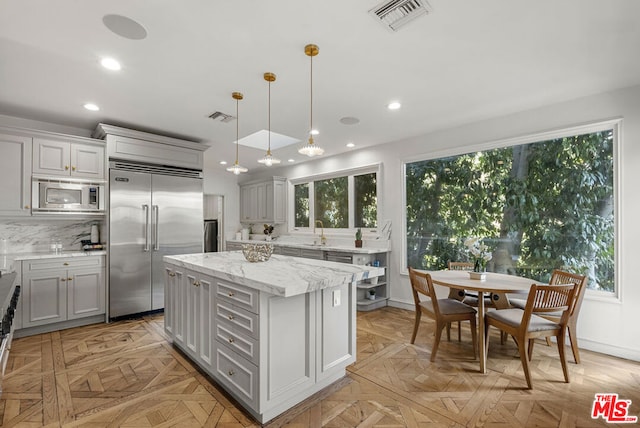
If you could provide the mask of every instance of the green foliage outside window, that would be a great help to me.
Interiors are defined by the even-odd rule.
[[[321,220],[325,228],[347,228],[349,223],[348,212],[348,181],[346,176],[324,180],[314,181],[315,220]]]
[[[415,162],[406,165],[407,243],[408,266],[426,269],[444,269],[449,261],[464,261],[470,258],[463,243],[468,236],[480,237],[490,248],[494,256],[488,266],[490,271],[520,275],[546,282],[555,267],[589,275],[589,288],[613,292],[615,288],[614,271],[614,195],[613,130],[592,133],[438,159]]]
[[[359,175],[354,176],[355,200],[355,212],[354,227],[375,228],[377,224],[377,189],[376,191],[377,182],[375,173]]]
[[[294,195],[295,193],[294,201],[295,205],[294,209],[295,215],[295,227],[309,227],[309,187],[308,183],[302,183],[294,186]]]

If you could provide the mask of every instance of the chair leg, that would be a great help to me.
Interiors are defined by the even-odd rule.
[[[518,340],[514,338],[517,343],[521,361],[526,380],[528,387],[528,389],[532,389],[532,385],[527,353],[526,344],[527,341],[523,339]]]
[[[462,322],[458,321],[458,341],[461,342],[461,323]]]
[[[551,344],[551,339],[550,337],[546,337],[546,342],[547,346],[551,346],[552,342]]]
[[[576,330],[577,326],[575,322],[569,322],[567,329],[574,359],[576,364],[580,364],[580,358],[578,344],[577,334]]]
[[[533,352],[534,344],[535,343],[534,339],[530,339],[528,342],[528,357],[529,361],[531,361]],[[549,339],[548,336],[547,339]]]
[[[411,344],[414,344],[421,318],[421,312],[418,308],[416,311],[415,319],[414,328],[411,340]]]
[[[451,324],[449,321],[446,325],[447,341],[451,342],[450,341],[450,336]]]
[[[562,367],[565,381],[566,383],[570,383],[568,370],[566,361],[565,348],[565,333],[564,328],[556,337]]]
[[[478,349],[477,340],[477,332],[476,321],[475,316],[471,318],[470,319],[470,325],[472,337],[472,345],[474,352],[474,359],[478,358],[477,357],[477,347]],[[459,325],[460,326],[460,320],[458,323]],[[460,332],[460,327],[458,331]]]
[[[434,362],[438,348],[442,333],[443,328],[444,329],[445,325],[441,325],[437,323],[436,322],[436,327],[434,343],[431,354],[430,362]]]

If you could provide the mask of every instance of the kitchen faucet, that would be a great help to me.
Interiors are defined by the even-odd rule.
[[[321,242],[321,245],[326,245],[326,238],[324,234],[324,228],[323,224],[321,220],[316,220],[314,224],[314,235],[315,233],[315,227],[319,222],[321,229],[321,234],[320,238]]]

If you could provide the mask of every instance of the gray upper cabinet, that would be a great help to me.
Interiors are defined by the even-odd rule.
[[[277,224],[286,222],[286,178],[282,177],[274,177],[265,181],[247,183],[240,186],[240,219],[241,223],[272,223]]]
[[[32,138],[27,136],[15,135],[0,132],[0,193],[2,196],[0,199],[0,215],[7,216],[27,216],[31,214],[30,206],[31,196],[31,168],[32,146]]]
[[[45,176],[58,176],[84,178],[104,180],[105,154],[104,142],[98,141],[94,144],[69,140],[61,140],[34,138],[33,143],[33,174]]]

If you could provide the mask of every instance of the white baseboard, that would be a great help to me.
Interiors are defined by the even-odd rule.
[[[387,302],[388,306],[390,306],[402,309],[413,311],[415,310],[415,303],[413,302],[407,302],[389,299]]]

